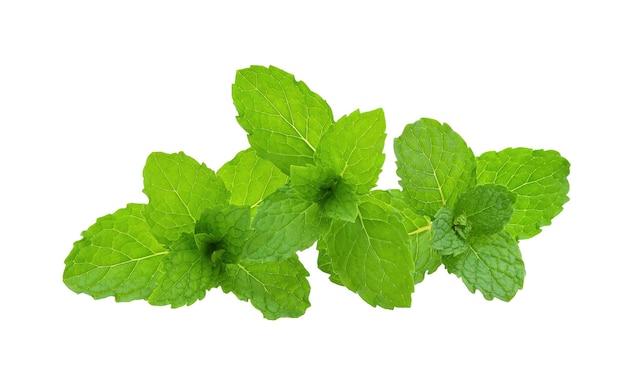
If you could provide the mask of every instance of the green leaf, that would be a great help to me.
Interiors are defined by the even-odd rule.
[[[306,200],[319,204],[323,216],[330,219],[339,219],[354,222],[357,215],[358,198],[355,186],[349,184],[343,179],[326,168],[309,165],[305,167],[292,166],[291,171],[291,181],[290,186],[294,193]]]
[[[464,253],[454,257],[443,257],[444,264],[448,271],[460,277],[469,290],[473,293],[477,290],[481,291],[486,300],[497,298],[504,301],[510,301],[523,286],[525,270],[518,245],[514,238],[506,231],[501,231],[493,235],[477,237],[471,239],[469,247]]]
[[[409,250],[415,263],[414,283],[417,284],[424,280],[426,273],[431,274],[435,272],[441,264],[441,255],[431,247],[431,241],[432,233],[430,220],[426,217],[418,215],[412,210],[404,198],[401,191],[396,189],[389,190],[375,190],[371,192],[372,197],[385,203],[391,206],[401,215],[403,224],[407,233],[409,234]]]
[[[342,283],[349,289],[359,294],[361,298],[371,305],[391,309],[395,307],[410,307],[414,283],[413,273],[415,264],[408,250],[408,236],[397,213],[390,207],[385,208],[377,201],[372,201],[372,197],[365,197],[359,206],[359,215],[355,223],[337,220],[333,220],[324,242],[332,263],[332,269]]]
[[[222,179],[226,187],[230,192],[230,203],[234,205],[249,205],[252,209],[252,216],[256,213],[257,208],[263,199],[285,184],[288,177],[269,161],[264,160],[259,157],[254,149],[250,148],[240,152],[230,161],[225,164],[217,171],[217,175]]]
[[[152,235],[143,214],[145,205],[129,204],[126,208],[120,209],[113,213],[100,218],[82,234],[83,238],[75,243],[71,252],[65,261],[66,265],[63,276],[64,283],[76,293],[85,293],[97,299],[113,295],[117,301],[129,301],[139,299],[147,299],[156,287],[160,274],[158,269],[162,259],[168,252]]]
[[[340,176],[346,183],[356,186],[358,194],[365,194],[376,185],[385,157],[383,150],[386,135],[385,130],[385,118],[382,108],[362,113],[358,110],[347,116],[340,118],[335,125],[324,134],[321,139],[315,155],[315,163],[319,166],[329,169],[336,175]]]
[[[318,268],[325,273],[329,274],[329,280],[337,285],[344,286],[339,277],[335,272],[332,265],[332,260],[327,250],[327,246],[324,239],[326,235],[322,234],[317,242],[318,257],[317,262]]]
[[[453,222],[454,216],[452,209],[444,205],[435,215],[435,218],[432,223],[432,233],[431,244],[432,248],[438,251],[442,255],[448,255],[455,256],[468,250],[468,244],[465,239],[459,236],[458,232],[455,230]]]
[[[337,180],[337,176],[333,174],[330,170],[321,167],[310,165],[305,166],[292,166],[289,185],[293,193],[301,198],[311,202],[318,203],[322,201],[333,193],[333,187]]]
[[[297,82],[291,74],[272,66],[268,67],[252,66],[250,68],[239,70],[232,88],[233,100],[238,113],[237,121],[247,132],[250,145],[258,152],[259,156],[274,163],[281,171],[288,175],[291,165],[302,166],[313,163],[314,153],[322,135],[333,123],[332,111],[328,105],[320,96],[313,92],[302,82]]]
[[[333,192],[320,202],[320,206],[324,217],[352,222],[356,220],[358,213],[358,209],[359,199],[353,185],[348,184],[342,179],[338,179],[332,188]]]
[[[472,151],[467,146],[463,139],[446,124],[441,124],[435,120],[423,118],[413,124],[407,125],[400,137],[396,138],[394,142],[394,147],[397,159],[397,174],[401,178],[400,183],[411,207],[420,215],[434,217],[435,213],[443,206],[453,206],[459,194],[473,186],[475,182],[475,159]]]
[[[517,239],[526,239],[534,236],[541,232],[541,227],[549,225],[554,217],[561,212],[564,204],[568,201],[569,184],[567,178],[570,166],[569,162],[557,152],[552,150],[533,150],[525,148],[509,148],[498,152],[487,152],[477,158],[477,180],[479,184],[490,183],[496,183],[504,186],[517,195],[513,214],[505,229]]]
[[[195,234],[206,234],[210,236],[203,241],[208,244],[211,252],[216,250],[221,249],[227,252],[227,261],[233,261],[239,258],[243,251],[244,246],[248,239],[251,233],[251,214],[249,206],[231,206],[224,207],[217,207],[210,209],[203,213],[196,225]]]
[[[144,176],[144,192],[149,198],[149,202],[145,212],[149,224],[156,238],[163,243],[171,243],[177,240],[182,233],[193,233],[195,224],[203,212],[207,209],[214,206],[227,203],[229,197],[228,192],[220,178],[210,169],[181,152],[176,154],[168,154],[156,152],[149,155],[143,172]]]
[[[189,305],[204,298],[207,290],[218,286],[220,271],[208,255],[201,252],[196,245],[194,235],[185,233],[172,246],[170,253],[164,258],[161,269],[163,275],[157,287],[149,298],[149,303],[155,305],[170,305],[174,308]]]
[[[509,221],[513,213],[513,205],[516,199],[516,195],[503,186],[494,184],[481,184],[473,187],[461,195],[454,207],[454,211],[455,223],[463,222],[465,235],[477,236],[494,234],[502,230]]]
[[[309,274],[295,255],[285,259],[267,262],[254,262],[244,261],[234,264],[227,264],[226,269],[227,277],[222,285],[223,292],[232,292],[240,299],[246,301],[250,300],[253,306],[262,312],[264,317],[271,320],[283,317],[300,317],[310,305],[309,299],[310,286],[306,278]]]
[[[252,223],[254,231],[247,242],[243,252],[246,259],[260,261],[287,258],[293,255],[296,251],[303,250],[311,246],[317,239],[325,221],[322,216],[319,205],[300,198],[289,187],[284,187],[267,197],[259,209]]]

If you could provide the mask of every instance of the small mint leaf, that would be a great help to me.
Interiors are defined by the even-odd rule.
[[[214,249],[224,249],[228,254],[228,258],[234,260],[240,257],[244,246],[250,234],[251,214],[249,206],[231,206],[222,207],[215,207],[208,210],[203,213],[198,222],[195,229],[196,235],[202,234],[206,234],[205,241],[211,244]]]
[[[431,244],[432,248],[438,251],[442,256],[455,256],[466,251],[468,247],[466,240],[456,231],[453,223],[454,217],[452,209],[448,207],[442,207],[435,215],[435,217],[432,223],[432,233]]]
[[[471,239],[468,249],[463,253],[454,257],[444,257],[443,261],[447,270],[461,278],[469,290],[473,293],[477,290],[481,291],[486,300],[497,298],[504,301],[510,301],[523,286],[525,270],[518,245],[514,238],[506,231],[501,231],[493,235],[477,237]]]
[[[503,186],[494,184],[482,184],[473,187],[461,195],[454,207],[455,225],[460,226],[464,226],[463,237],[472,236],[490,235],[501,231],[509,221],[513,213],[513,205],[516,199],[516,195]]]

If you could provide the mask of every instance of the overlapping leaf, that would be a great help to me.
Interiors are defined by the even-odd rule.
[[[275,67],[250,66],[250,68],[239,70],[232,88],[233,100],[238,113],[237,121],[247,131],[250,144],[261,157],[272,162],[285,174],[289,174],[291,165],[302,166],[313,163],[314,153],[322,135],[333,125],[332,111],[326,102],[303,83],[295,80],[293,75]]]
[[[549,225],[554,217],[562,211],[563,206],[568,200],[569,183],[567,179],[570,163],[557,152],[552,150],[534,150],[526,148],[509,148],[498,152],[487,152],[477,158],[477,177],[478,183],[495,183],[505,186],[518,197],[514,205],[514,213],[505,229],[518,239],[524,239],[532,237],[541,232],[541,227]]]
[[[453,205],[459,194],[471,187],[475,184],[475,176],[476,166],[473,152],[467,146],[463,139],[446,124],[441,124],[435,120],[423,118],[412,124],[407,125],[402,133],[394,142],[394,147],[397,159],[397,174],[401,178],[400,183],[411,207],[420,215],[433,217],[440,208],[447,205]]]
[[[129,301],[139,299],[147,299],[158,285],[157,281],[160,277],[159,266],[163,257],[170,252],[150,234],[150,228],[144,216],[145,205],[137,204],[129,204],[126,208],[120,209],[114,213],[99,218],[96,223],[82,233],[83,239],[76,242],[65,262],[66,266],[62,279],[69,288],[78,293],[85,293],[97,299],[113,295],[117,301]]]

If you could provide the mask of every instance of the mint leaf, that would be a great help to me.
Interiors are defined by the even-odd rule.
[[[431,244],[432,248],[438,251],[442,255],[450,255],[455,256],[464,252],[467,251],[468,247],[466,240],[459,236],[458,232],[455,230],[453,222],[454,218],[454,214],[451,208],[444,206],[435,215],[435,217],[432,223],[432,233]]]
[[[322,214],[325,218],[346,220],[353,223],[357,215],[358,198],[355,186],[349,184],[339,176],[335,175],[332,171],[325,168],[308,165],[307,167],[292,166],[291,171],[291,181],[290,186],[294,193],[306,200],[319,204]]]
[[[413,275],[414,263],[408,248],[408,236],[398,216],[391,207],[384,208],[379,202],[371,201],[371,197],[365,197],[359,206],[359,214],[357,220],[353,223],[333,219],[329,230],[323,240],[332,263],[332,269],[342,283],[349,289],[359,294],[361,298],[371,305],[391,309],[395,307],[410,307],[414,283]]]
[[[358,213],[358,209],[359,199],[353,185],[347,183],[342,179],[337,179],[335,183],[332,186],[332,192],[324,199],[319,203],[324,217],[352,222],[356,220]]]
[[[177,240],[182,233],[193,233],[196,221],[205,210],[213,206],[227,203],[229,197],[228,192],[220,178],[217,177],[213,171],[182,152],[175,154],[169,154],[154,152],[148,157],[144,170],[144,193],[150,198],[145,213],[149,224],[155,237],[164,243],[171,243]]]
[[[471,239],[469,247],[464,253],[453,257],[444,257],[443,261],[447,270],[461,278],[469,290],[473,293],[477,290],[481,291],[486,300],[497,298],[504,301],[510,301],[523,286],[525,270],[518,244],[508,232],[501,231],[493,235],[477,237]]]
[[[234,205],[249,205],[252,209],[252,216],[256,213],[258,206],[262,201],[266,197],[285,184],[288,177],[269,161],[264,160],[259,157],[254,149],[249,148],[240,152],[230,161],[225,164],[217,171],[217,175],[222,179],[226,187],[230,192],[230,198],[229,202]]]
[[[294,194],[308,201],[318,203],[322,201],[332,194],[334,185],[337,181],[337,177],[329,170],[324,168],[311,165],[305,166],[292,166],[289,185]]]
[[[453,206],[459,194],[471,187],[475,184],[475,159],[471,150],[460,136],[456,133],[446,124],[441,124],[435,120],[423,118],[412,124],[407,125],[400,137],[396,138],[394,142],[394,147],[397,159],[397,174],[401,178],[400,184],[410,205],[418,214],[433,217],[442,206]]]
[[[477,180],[479,184],[490,183],[496,183],[504,186],[517,195],[513,214],[506,228],[516,239],[526,239],[534,236],[541,232],[540,228],[550,224],[552,219],[562,211],[562,207],[569,199],[567,195],[569,188],[568,178],[570,163],[557,152],[552,150],[533,150],[525,148],[509,148],[498,152],[487,152],[477,158]]]
[[[395,209],[400,215],[406,231],[409,235],[409,250],[415,263],[414,282],[416,284],[423,281],[426,273],[431,274],[435,272],[441,264],[441,255],[431,247],[431,241],[432,233],[430,220],[426,217],[418,215],[414,212],[403,197],[402,191],[395,189],[389,190],[376,190],[371,193],[372,197],[389,205]]]
[[[117,301],[129,301],[139,299],[147,299],[156,287],[160,274],[158,269],[162,259],[169,252],[150,234],[150,228],[143,215],[145,205],[129,204],[126,208],[120,209],[113,213],[100,218],[82,234],[83,239],[76,242],[65,262],[66,266],[63,276],[64,283],[76,293],[85,293],[97,299],[113,295]]]
[[[494,234],[502,230],[509,221],[513,213],[513,205],[516,199],[516,195],[512,193],[505,187],[501,185],[489,184],[481,184],[473,187],[461,195],[454,207],[454,211],[455,223],[459,224],[461,222],[464,227],[463,232],[465,236],[471,235],[476,236]]]
[[[214,252],[221,249],[228,253],[225,256],[227,261],[233,261],[241,256],[244,246],[250,236],[251,212],[249,206],[232,206],[217,207],[207,210],[200,218],[196,225],[195,231],[196,235],[203,234],[207,234],[201,241],[205,249],[204,251],[210,255]]]
[[[287,258],[297,251],[310,247],[317,239],[324,221],[318,204],[300,198],[289,187],[283,187],[265,199],[261,205],[252,223],[254,231],[247,242],[243,252],[246,259],[260,261]]]
[[[329,274],[329,280],[337,285],[344,286],[339,277],[334,271],[332,264],[332,260],[329,253],[328,254],[327,245],[324,240],[325,235],[321,235],[317,242],[318,257],[317,262],[318,268],[325,273]]]
[[[283,317],[300,317],[310,305],[308,298],[310,291],[310,286],[306,278],[309,274],[297,258],[293,256],[282,260],[266,262],[258,262],[244,261],[234,264],[227,264],[226,269],[227,276],[222,285],[223,292],[232,292],[240,299],[246,301],[250,300],[253,306],[262,312],[264,317],[271,320]]]
[[[347,184],[356,185],[358,194],[365,194],[376,185],[384,160],[383,148],[386,135],[385,130],[385,118],[382,109],[377,109],[372,111],[362,113],[358,110],[339,119],[334,126],[327,131],[322,137],[314,157],[316,165],[332,170],[333,174],[340,176]]]
[[[238,113],[237,121],[247,132],[250,145],[258,152],[259,156],[272,162],[285,174],[289,174],[291,165],[302,166],[313,163],[314,153],[322,135],[333,123],[332,111],[326,102],[303,83],[295,80],[293,75],[275,67],[250,66],[250,68],[239,70],[232,88],[233,100]]]
[[[218,267],[214,265],[209,256],[199,251],[194,236],[185,232],[172,246],[170,253],[165,257],[161,266],[162,277],[158,286],[149,298],[149,303],[155,305],[170,305],[174,308],[189,305],[204,298],[207,290],[218,285],[220,272]]]

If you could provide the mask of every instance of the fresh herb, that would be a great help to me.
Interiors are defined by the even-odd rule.
[[[407,126],[394,143],[401,189],[375,190],[384,161],[385,117],[382,109],[363,112],[357,110],[336,120],[327,102],[290,74],[275,67],[254,66],[238,71],[232,91],[238,121],[248,134],[250,145],[215,172],[185,154],[152,153],[144,169],[144,191],[149,201],[144,204],[133,203],[96,221],[75,244],[65,262],[64,282],[71,290],[98,298],[113,296],[118,301],[145,300],[154,305],[186,306],[204,298],[207,291],[217,286],[258,308],[267,319],[301,316],[310,305],[308,274],[296,253],[317,244],[319,269],[329,274],[330,281],[354,291],[368,304],[389,309],[410,306],[414,286],[443,264],[448,271],[460,277],[471,292],[480,291],[486,299],[511,300],[523,285],[525,271],[517,241],[537,235],[562,209],[567,200],[569,163],[555,151],[520,148],[484,153],[477,158],[461,137],[447,125],[425,118]]]

